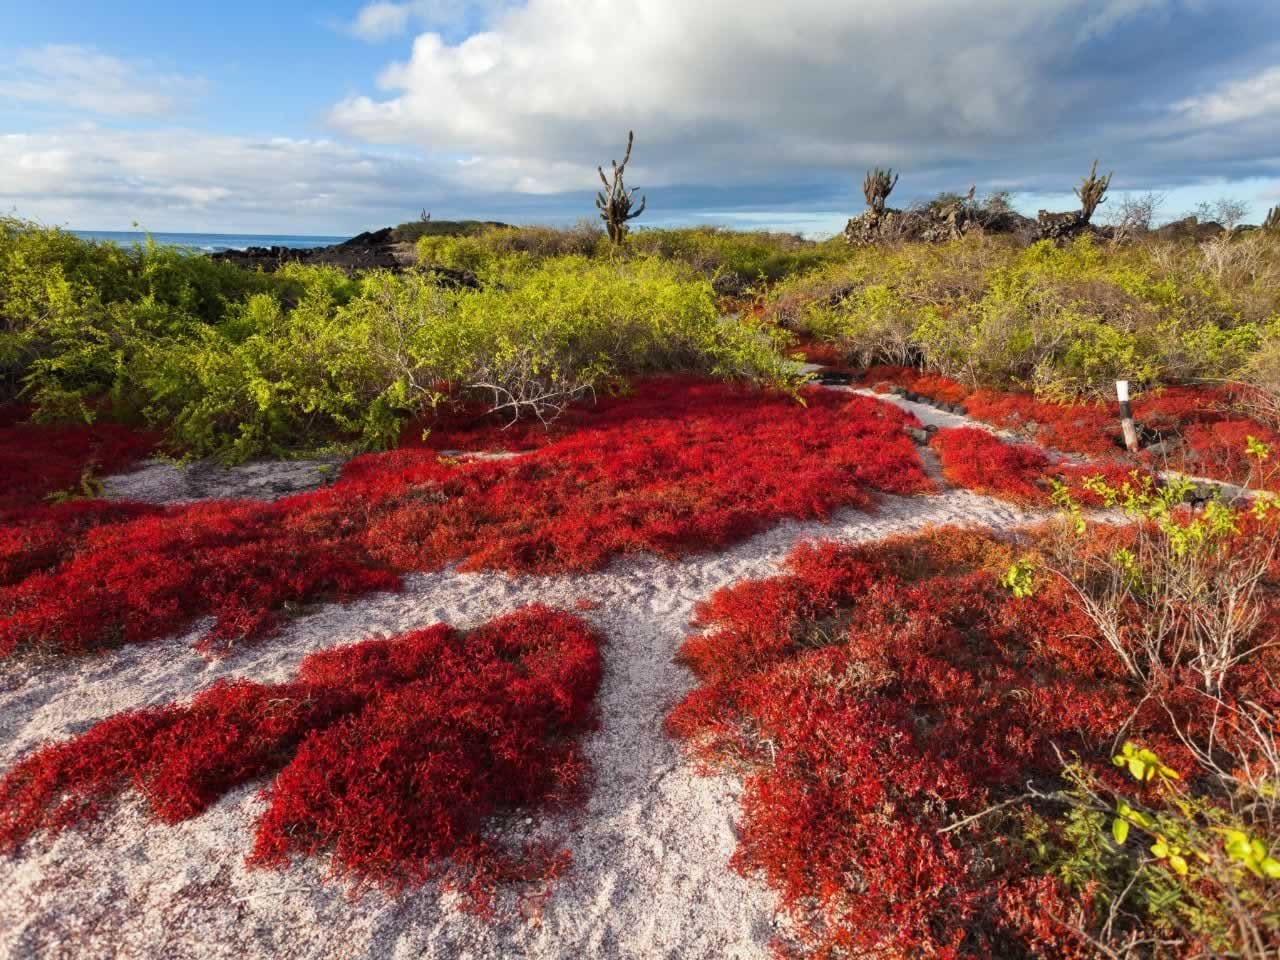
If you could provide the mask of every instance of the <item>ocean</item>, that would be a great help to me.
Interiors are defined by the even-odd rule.
[[[149,234],[157,244],[164,246],[183,247],[207,253],[244,249],[251,246],[262,247],[278,246],[296,248],[307,248],[327,246],[344,241],[350,237],[321,236],[190,233],[156,233]],[[74,235],[91,241],[110,241],[122,246],[129,246],[146,241],[147,233],[131,231],[93,231],[71,230]]]

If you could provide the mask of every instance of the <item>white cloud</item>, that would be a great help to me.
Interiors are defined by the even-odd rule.
[[[172,112],[186,99],[198,93],[202,83],[192,78],[159,72],[148,63],[133,64],[85,46],[53,44],[17,52],[11,68],[0,72],[0,94],[18,101],[68,108],[106,116],[135,117],[160,115]]]
[[[351,25],[352,31],[357,35],[369,40],[381,40],[404,32],[408,26],[411,15],[410,3],[376,2],[367,5],[360,10]]]
[[[447,30],[463,27],[470,16],[480,21],[512,0],[403,0],[396,2],[389,0],[377,0],[362,7],[350,25],[351,32],[365,40],[380,41],[402,34],[412,25],[424,29]]]
[[[1089,80],[1050,81],[1072,49],[1143,15],[1180,6],[1178,0],[984,0],[903,0],[834,4],[827,0],[647,0],[621,14],[615,0],[533,0],[494,16],[487,30],[452,45],[436,31],[418,35],[408,60],[388,66],[379,80],[383,95],[352,97],[335,106],[330,118],[340,129],[373,142],[410,143],[468,158],[465,175],[472,182],[487,179],[491,188],[538,192],[590,187],[594,165],[618,151],[629,127],[638,135],[633,177],[642,184],[744,182],[799,170],[823,170],[908,161],[919,170],[988,154],[1001,142],[1042,142],[1089,113]]]
[[[1280,114],[1280,66],[1265,69],[1249,77],[1227,83],[1212,92],[1181,101],[1175,107],[1194,121],[1207,124],[1223,124],[1252,120],[1272,114]]]
[[[233,232],[257,229],[325,232],[348,227],[354,230],[410,218],[421,207],[423,195],[439,182],[427,160],[375,153],[326,140],[256,139],[176,129],[153,131],[114,131],[89,125],[51,132],[0,135],[0,209],[15,208],[20,215],[79,227],[126,228],[135,220],[152,229],[191,229]]]

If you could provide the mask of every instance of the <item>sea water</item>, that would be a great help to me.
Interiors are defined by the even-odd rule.
[[[245,249],[249,247],[271,247],[310,248],[327,246],[342,242],[349,237],[323,236],[190,233],[164,233],[156,232],[149,235],[158,244],[164,246],[182,247],[206,253]],[[94,241],[109,241],[125,247],[144,242],[149,234],[133,231],[94,231],[72,230],[71,233],[83,239]]]

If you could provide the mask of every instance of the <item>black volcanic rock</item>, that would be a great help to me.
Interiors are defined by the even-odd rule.
[[[335,245],[314,248],[252,247],[242,250],[229,250],[211,254],[212,259],[222,262],[230,262],[247,269],[261,269],[270,273],[288,262],[336,266],[348,271],[379,269],[402,271],[416,263],[416,252],[412,244],[396,243],[392,238],[393,228],[385,228],[377,231],[366,232]]]

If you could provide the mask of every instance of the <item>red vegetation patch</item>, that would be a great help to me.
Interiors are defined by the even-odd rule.
[[[888,365],[878,365],[866,369],[862,375],[862,381],[875,387],[883,385],[898,385],[938,403],[963,403],[971,391],[960,383],[942,375],[907,367]]]
[[[265,685],[242,680],[220,681],[189,702],[123,713],[101,722],[72,740],[42,748],[22,760],[0,780],[0,850],[12,851],[41,833],[51,834],[94,817],[127,790],[139,793],[159,822],[174,823],[196,817],[237,785],[271,776],[249,863],[278,867],[295,855],[331,854],[335,873],[396,887],[436,878],[465,889],[482,902],[498,879],[562,870],[565,860],[545,850],[507,851],[487,836],[485,820],[499,813],[553,808],[581,799],[587,768],[577,738],[594,724],[594,699],[601,673],[599,639],[585,623],[570,615],[534,605],[463,634],[443,624],[389,640],[368,641],[309,655],[289,683]]]
[[[1212,478],[1223,478],[1238,484],[1280,492],[1280,433],[1250,420],[1226,420],[1218,422],[1194,424],[1186,428],[1183,435],[1187,448],[1180,457],[1180,465],[1186,472]],[[1264,462],[1248,454],[1250,438],[1270,448],[1270,455]]]
[[[51,494],[76,491],[85,474],[104,475],[122,471],[154,451],[157,437],[118,424],[102,423],[91,425],[34,425],[11,422],[18,414],[0,420],[0,523],[9,522],[11,514],[37,504]]]
[[[970,415],[1057,451],[1101,458],[1116,458],[1125,454],[1117,404],[1088,403],[1066,404],[1036,399],[1033,395],[978,389],[963,402]]]
[[[1280,462],[1274,456],[1270,464],[1261,464],[1246,453],[1249,436],[1280,452],[1280,433],[1234,409],[1241,398],[1227,388],[1173,386],[1139,395],[1132,404],[1135,419],[1148,441],[1163,440],[1167,449],[1159,456],[1142,454],[1152,468],[1166,468],[1212,479],[1280,491]],[[1039,399],[1032,394],[983,389],[971,390],[947,378],[905,367],[877,366],[863,372],[863,381],[883,390],[889,384],[901,386],[938,403],[962,403],[970,416],[1019,435],[1051,450],[1099,459],[1128,459],[1123,443],[1118,402],[1063,403]]]
[[[49,649],[66,654],[159,638],[204,615],[217,618],[204,643],[218,646],[270,632],[285,605],[396,588],[400,573],[461,562],[464,568],[552,573],[598,569],[618,555],[646,551],[670,557],[738,542],[783,517],[821,518],[840,507],[871,507],[873,490],[910,494],[932,489],[903,426],[914,419],[877,401],[816,390],[805,393],[805,407],[788,397],[684,380],[655,380],[641,385],[633,397],[607,400],[590,414],[580,413],[577,431],[535,452],[507,460],[442,462],[432,450],[404,450],[356,459],[335,486],[268,504],[219,502],[196,505],[93,530],[60,566],[0,589],[0,657],[20,648]]]
[[[1052,481],[1064,484],[1076,501],[1089,506],[1101,505],[1098,496],[1081,485],[1086,478],[1101,477],[1113,489],[1147,474],[1138,468],[1112,462],[1083,465],[1056,463],[1041,449],[1032,445],[1007,443],[985,430],[974,426],[940,430],[933,435],[930,444],[939,456],[944,478],[954,485],[1023,505],[1046,506],[1052,503]]]
[[[162,512],[162,508],[140,504],[80,499],[51,504],[47,498],[62,493],[80,496],[85,479],[124,470],[155,450],[156,437],[116,424],[35,426],[18,422],[27,414],[21,407],[0,408],[0,587],[15,583],[33,573],[53,567],[70,555],[89,531],[103,525],[117,523]]]
[[[690,637],[680,654],[702,684],[670,713],[667,729],[707,768],[730,766],[746,775],[737,868],[762,875],[779,893],[807,948],[818,956],[952,957],[1091,955],[1045,918],[1045,908],[1067,916],[1065,888],[1035,871],[1015,807],[945,834],[944,827],[1022,793],[1029,780],[1055,790],[1063,755],[1077,754],[1105,779],[1116,775],[1108,761],[1117,731],[1151,746],[1185,771],[1188,754],[1168,732],[1168,715],[1135,693],[1123,668],[1109,652],[1085,639],[1093,633],[1057,578],[1046,578],[1032,597],[1016,599],[998,578],[1029,546],[1012,547],[976,531],[948,529],[863,547],[823,544],[798,548],[782,576],[739,584],[716,593],[697,613],[702,633]],[[1125,530],[1098,534],[1122,539]]]
[[[798,337],[792,349],[801,355],[807,362],[829,367],[844,367],[848,359],[836,345],[826,342]]]

